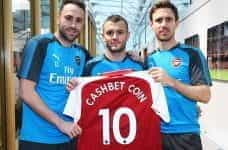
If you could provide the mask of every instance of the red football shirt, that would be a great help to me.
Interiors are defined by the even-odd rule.
[[[78,123],[82,129],[82,133],[79,138],[78,145],[78,150],[137,150],[141,149],[146,150],[161,150],[160,119],[158,115],[162,116],[165,120],[169,120],[168,112],[163,90],[159,84],[154,83],[151,77],[144,72],[136,72],[123,75],[113,76],[105,76],[97,77],[81,78],[80,84],[70,94],[64,113],[73,117]]]

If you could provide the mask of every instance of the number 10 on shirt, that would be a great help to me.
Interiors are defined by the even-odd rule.
[[[121,144],[129,144],[134,141],[134,140],[136,136],[136,131],[137,127],[135,114],[134,113],[130,108],[124,107],[120,107],[114,112],[113,116],[110,115],[110,111],[108,108],[99,110],[99,114],[102,118],[102,122],[103,130],[102,128],[103,138],[103,144],[106,145],[110,144],[110,129],[112,129],[113,134],[116,141]],[[128,136],[124,137],[121,135],[120,130],[120,119],[123,115],[127,116],[129,121],[129,131]],[[112,121],[112,128],[110,128],[110,119],[114,119]]]

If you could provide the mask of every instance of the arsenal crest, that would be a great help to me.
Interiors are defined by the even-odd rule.
[[[182,61],[180,58],[174,58],[172,61],[172,65],[175,67],[177,67],[181,65]]]
[[[75,56],[75,61],[77,65],[80,65],[80,61],[81,61],[79,56]]]

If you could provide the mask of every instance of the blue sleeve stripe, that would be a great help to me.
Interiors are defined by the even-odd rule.
[[[205,75],[206,81],[207,84],[208,82],[208,85],[212,85],[212,83],[209,70],[208,64],[202,52],[200,51],[199,50],[199,54],[202,64],[203,67],[202,68]]]
[[[29,41],[24,50],[23,59],[20,71],[18,75],[20,78],[24,78],[36,82],[39,80],[40,73],[43,63],[46,53],[47,46],[50,41],[50,39],[47,39],[45,38],[41,40],[33,40]]]
[[[200,83],[201,84],[212,85],[212,84],[209,71],[208,69],[207,62],[201,51],[197,49],[189,48],[185,51],[189,54],[190,60],[190,75],[192,82],[192,84],[196,84]]]
[[[37,82],[39,79],[40,73],[43,65],[44,59],[45,58],[48,44],[51,41],[48,39],[42,39],[44,40],[40,41],[36,48],[35,52],[33,56],[33,60],[30,67],[31,69],[29,71],[28,77],[29,77],[28,79],[32,80]]]
[[[35,53],[38,42],[37,40],[30,39],[32,40],[28,41],[23,50],[23,54],[21,66],[19,71],[18,76],[21,78],[26,78],[27,80],[28,76],[30,70],[30,67],[33,61],[34,57],[34,53]]]

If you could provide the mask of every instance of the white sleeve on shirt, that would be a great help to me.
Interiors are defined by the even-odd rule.
[[[89,82],[90,82],[94,80],[100,79],[102,77],[81,77],[77,78],[78,85],[71,91],[67,100],[67,102],[64,109],[63,113],[66,115],[70,116],[70,117],[74,118],[74,122],[78,122],[79,118],[80,120],[81,115],[82,103],[82,99],[81,94],[83,86]]]
[[[80,85],[77,86],[71,91],[67,100],[67,102],[65,106],[63,114],[64,112],[64,114],[69,116],[73,118],[74,118],[74,122],[78,122],[79,118],[80,120],[81,112],[81,101],[82,101],[80,97],[81,97],[81,90],[79,89]]]
[[[156,82],[154,82],[153,78],[149,75],[147,71],[137,71],[139,72],[135,72],[128,74],[131,76],[135,76],[141,78],[145,80],[150,84],[153,102],[152,106],[151,107],[156,113],[156,114],[160,116],[163,121],[168,122],[170,121],[170,117],[169,113],[168,108],[166,97],[164,93],[164,90],[161,84]]]

